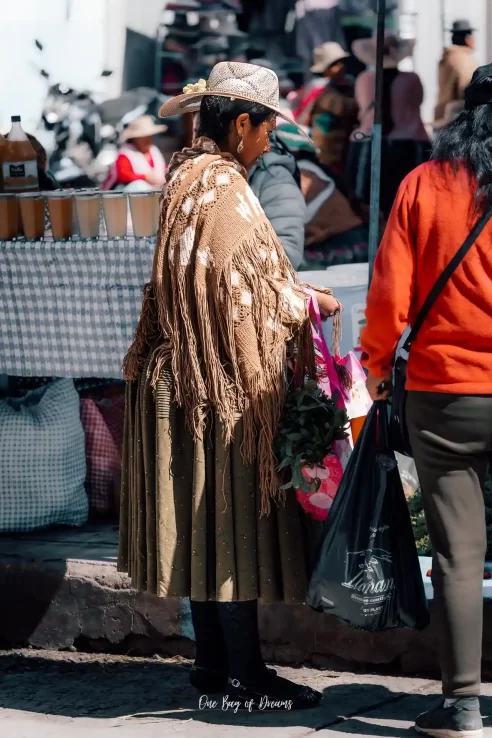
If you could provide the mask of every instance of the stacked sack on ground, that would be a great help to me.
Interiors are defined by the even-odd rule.
[[[82,526],[90,516],[118,516],[124,412],[124,388],[123,383],[78,391],[72,379],[56,379],[28,384],[0,400],[0,532],[25,532],[52,526]]]

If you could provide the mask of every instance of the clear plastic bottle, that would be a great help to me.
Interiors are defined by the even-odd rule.
[[[36,153],[21,125],[21,116],[11,116],[12,126],[4,148],[2,167],[3,177],[3,185],[5,193],[19,193],[39,190],[37,159]]]

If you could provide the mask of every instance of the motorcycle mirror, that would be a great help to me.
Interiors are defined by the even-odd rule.
[[[35,39],[35,44],[37,48],[41,51],[43,51],[43,44],[37,39]]]
[[[41,77],[42,75],[45,79],[49,79],[49,74],[46,70],[42,69],[40,71]]]
[[[110,76],[113,74],[113,70],[106,69],[102,72],[101,76],[105,78]]]

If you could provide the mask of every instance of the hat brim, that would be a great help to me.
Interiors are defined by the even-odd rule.
[[[312,140],[302,127],[286,115],[280,108],[263,102],[244,95],[237,94],[233,94],[225,92],[206,90],[200,92],[184,93],[173,98],[165,102],[158,111],[158,118],[167,118],[188,113],[194,113],[199,112],[202,100],[206,96],[225,97],[231,99],[238,99],[253,103],[262,105],[271,110],[278,116],[289,122],[294,124],[302,134],[310,141]]]
[[[376,62],[377,44],[376,36],[371,38],[359,39],[355,40],[352,44],[352,52],[357,59],[367,66],[374,66]],[[384,56],[384,66],[387,67],[391,65],[396,66],[402,61],[413,54],[416,42],[415,39],[400,39],[401,45],[396,55]]]
[[[310,72],[314,74],[320,74],[324,72],[332,66],[336,64],[349,58],[350,54],[346,53],[328,63],[320,62],[314,65],[310,68]]]
[[[476,28],[469,27],[467,28],[455,29],[451,27],[451,28],[444,29],[448,32],[453,33],[473,33],[478,32]]]
[[[136,134],[128,131],[128,129],[123,131],[120,137],[120,143],[124,143],[131,139],[142,138],[155,135],[166,132],[168,130],[168,126],[164,124],[156,125],[144,132]]]

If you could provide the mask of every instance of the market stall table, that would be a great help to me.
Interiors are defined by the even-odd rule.
[[[27,377],[56,377],[122,379],[121,365],[127,350],[132,341],[140,312],[143,286],[150,278],[156,238],[137,239],[129,237],[120,239],[73,240],[69,241],[30,240],[0,241],[0,375]],[[332,287],[344,306],[342,353],[359,348],[360,329],[363,325],[368,273],[368,264],[336,266],[323,271],[299,273],[301,278],[314,284]]]
[[[150,279],[155,242],[155,237],[142,239],[129,238],[61,241],[30,241],[26,240],[0,241],[0,374],[27,377],[39,376],[122,379],[122,361],[133,338],[141,306],[143,285]]]

